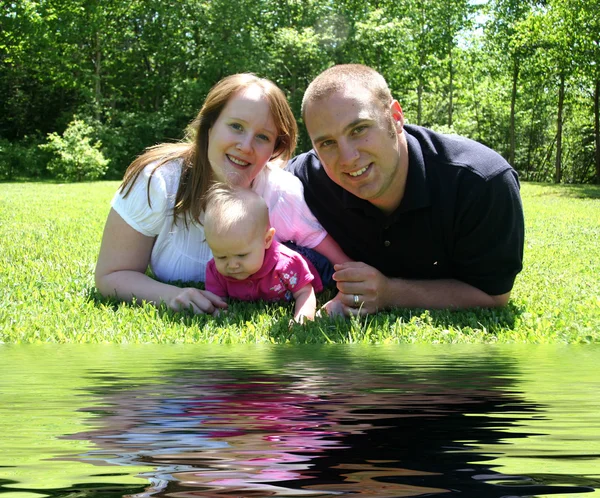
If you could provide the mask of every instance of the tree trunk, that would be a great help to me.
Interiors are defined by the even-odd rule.
[[[448,126],[451,127],[453,126],[453,74],[454,72],[452,54],[452,47],[453,39],[449,45],[449,96],[448,119]]]
[[[417,106],[417,124],[422,126],[422,111],[423,89],[424,85],[423,84],[423,69],[425,62],[425,53],[421,50],[419,57],[418,85],[417,90],[418,99]]]
[[[417,112],[417,124],[420,125],[422,124],[422,99],[423,89],[422,78],[420,77],[419,79],[417,91],[418,95]]]
[[[594,98],[594,122],[595,144],[595,155],[596,177],[596,183],[600,185],[600,79],[596,79]]]
[[[517,56],[515,54],[513,62],[513,76],[511,96],[510,121],[509,126],[509,162],[513,167],[515,163],[515,119],[516,105],[517,85],[519,73],[519,61]]]
[[[557,129],[557,147],[556,152],[555,173],[554,182],[558,184],[561,182],[562,174],[562,134],[563,118],[564,94],[565,78],[564,73],[561,73],[560,77],[558,106]]]
[[[479,140],[481,137],[481,128],[479,112],[479,99],[474,99],[474,105],[475,115],[477,127],[477,139]],[[475,71],[475,65],[472,61],[472,69],[470,72],[470,76],[471,90],[473,95],[477,94],[476,93],[475,88],[476,88],[474,75]]]
[[[102,58],[100,42],[100,36],[98,31],[96,31],[95,36],[95,73],[94,77],[95,81],[95,89],[94,93],[95,97],[96,119],[100,120],[100,113],[102,96],[101,91],[101,70]]]
[[[534,144],[535,121],[538,99],[539,95],[539,91],[536,91],[531,109],[531,116],[529,128],[528,147],[526,169],[528,176],[531,169]]]

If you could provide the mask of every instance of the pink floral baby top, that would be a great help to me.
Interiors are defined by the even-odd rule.
[[[261,300],[273,301],[284,300],[289,301],[293,299],[293,293],[310,283],[313,285],[315,292],[320,292],[323,288],[321,280],[314,266],[299,254],[280,243],[274,240],[269,249],[266,250],[263,265],[259,271],[244,280],[239,280],[223,276],[217,270],[213,258],[208,262],[206,274],[205,288],[221,297],[229,297],[246,301]]]

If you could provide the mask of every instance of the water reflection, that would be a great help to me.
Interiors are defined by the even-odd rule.
[[[465,355],[438,357],[432,365],[394,359],[347,356],[344,349],[317,352],[281,349],[267,362],[239,364],[230,357],[185,359],[149,378],[120,378],[117,373],[103,370],[90,372],[87,391],[103,401],[86,411],[94,414],[93,429],[67,437],[94,442],[97,448],[74,458],[97,465],[148,466],[156,470],[142,474],[150,484],[143,490],[130,491],[129,496],[209,497],[326,496],[346,494],[374,497],[438,496],[456,492],[465,497],[507,497],[591,492],[598,483],[574,476],[504,475],[493,468],[498,455],[480,451],[479,447],[507,445],[517,439],[535,435],[518,429],[522,421],[544,416],[544,406],[527,401],[514,384],[519,375],[513,358],[495,353],[473,357]]]
[[[145,487],[120,484],[78,484],[71,487],[67,487],[55,489],[50,489],[30,488],[26,486],[19,485],[18,481],[4,479],[0,479],[0,495],[28,496],[25,493],[30,493],[35,496],[47,496],[55,498],[68,498],[87,497],[110,498],[116,498],[126,496],[144,496],[145,492]],[[17,491],[13,491],[13,486]]]

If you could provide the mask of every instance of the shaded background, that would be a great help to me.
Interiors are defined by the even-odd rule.
[[[110,161],[99,177],[119,179],[130,161],[146,147],[162,141],[182,139],[184,129],[200,107],[209,88],[223,76],[248,70],[275,81],[285,92],[298,119],[301,132],[298,153],[311,148],[298,112],[305,88],[315,75],[335,63],[362,62],[383,73],[404,109],[408,122],[465,135],[487,144],[505,156],[527,180],[581,183],[600,181],[600,143],[598,125],[600,82],[600,22],[596,0],[429,0],[416,3],[387,0],[135,0],[125,3],[115,0],[26,0],[3,2],[0,11],[0,179],[56,176],[47,166],[53,152],[38,148],[52,131],[61,136],[71,126],[77,134],[72,143],[81,143],[84,136]],[[75,118],[87,123],[88,128],[74,127]]]

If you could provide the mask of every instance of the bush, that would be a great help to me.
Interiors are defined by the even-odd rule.
[[[110,166],[105,174],[107,179],[121,179],[129,164],[148,147],[164,142],[174,142],[181,139],[185,128],[191,118],[174,112],[154,112],[150,113],[115,111],[104,117],[102,122],[95,120],[90,122],[94,127],[96,137],[102,141],[102,150],[106,158],[110,159]]]
[[[39,145],[41,141],[39,137],[29,137],[25,136],[20,142],[14,142],[4,139],[0,139],[0,180],[12,180],[26,178],[39,178],[47,175],[47,171],[46,166],[50,158],[49,153],[39,149]]]
[[[70,181],[94,180],[103,176],[107,170],[110,161],[104,157],[100,149],[102,143],[98,140],[92,145],[91,138],[94,132],[93,127],[81,120],[75,118],[66,129],[62,137],[55,133],[48,134],[48,142],[39,146],[43,150],[51,151],[54,155],[48,165],[48,170],[61,180]]]
[[[0,139],[0,179],[12,179],[14,176],[14,172],[11,159],[12,145],[9,141],[4,139]]]

